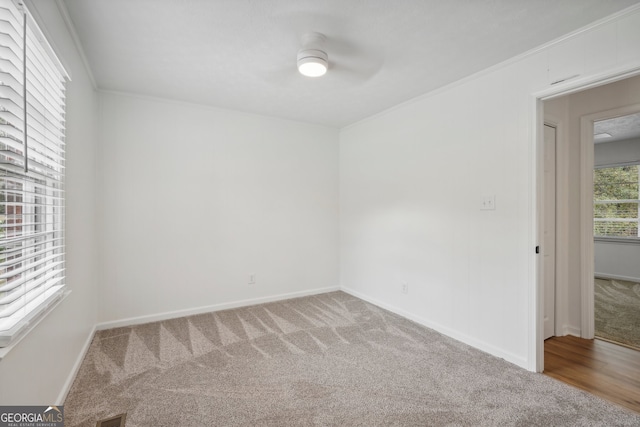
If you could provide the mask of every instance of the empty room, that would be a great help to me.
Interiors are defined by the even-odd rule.
[[[640,110],[640,0],[397,0],[0,0],[0,426],[42,419],[50,426],[527,425],[640,425],[640,350],[606,342],[599,331],[619,328],[601,315],[594,288],[612,296],[603,279],[625,278],[631,296],[640,294],[640,279],[627,273],[602,276],[603,245],[638,249],[639,182],[634,182],[619,201],[594,190],[594,170],[616,167],[634,179],[640,160],[619,148],[615,165],[602,157],[628,142],[594,143],[594,134],[615,133],[623,118]],[[620,203],[633,207],[624,218],[593,217]],[[603,235],[602,222],[625,223],[625,235]],[[596,171],[597,182],[615,172]]]

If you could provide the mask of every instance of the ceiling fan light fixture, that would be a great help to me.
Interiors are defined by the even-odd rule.
[[[613,136],[609,133],[605,132],[601,133],[599,133],[594,135],[594,139],[597,140],[607,139],[612,137]]]
[[[303,49],[298,52],[297,59],[297,64],[299,72],[303,75],[310,77],[318,77],[323,75],[327,72],[328,66],[328,55],[324,51],[317,49]]]

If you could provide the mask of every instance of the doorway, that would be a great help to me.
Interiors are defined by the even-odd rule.
[[[541,276],[544,285],[541,314],[543,330],[540,338],[545,339],[552,335],[573,335],[592,340],[594,336],[594,204],[593,199],[594,151],[593,122],[621,116],[640,111],[640,76],[635,76],[604,85],[543,101],[544,119],[546,125],[555,125],[556,135],[555,150],[548,144],[553,130],[548,126],[544,126],[545,137],[543,151],[544,169],[543,215],[541,239],[543,254]],[[555,187],[551,182],[550,165],[554,161],[551,155],[555,155]],[[547,241],[551,231],[555,231],[555,245],[553,240]]]
[[[602,221],[594,221],[594,201],[608,203],[610,199],[599,200],[594,194],[595,147],[594,142],[594,123],[640,111],[640,75],[543,101],[544,121],[557,123],[555,155],[555,198],[549,195],[554,192],[548,181],[547,163],[552,163],[545,150],[552,150],[546,141],[551,131],[544,126],[545,138],[539,142],[542,152],[540,172],[546,172],[540,182],[544,195],[540,212],[544,217],[541,228],[540,241],[545,244],[549,222],[555,230],[554,261],[548,261],[543,257],[540,275],[542,292],[540,316],[540,340],[549,338],[552,328],[554,336],[542,347],[550,362],[540,367],[550,376],[553,372],[571,373],[575,377],[562,379],[566,382],[577,381],[582,382],[577,386],[592,392],[604,382],[613,384],[612,379],[621,377],[627,370],[634,371],[640,364],[640,352],[616,346],[594,338],[595,322],[594,285],[596,274],[604,271],[597,262],[601,249],[594,233],[597,229],[597,222],[628,222],[629,218],[621,219],[602,214]],[[613,386],[601,393],[640,396],[640,382]],[[603,360],[605,348],[612,353],[611,361]],[[622,244],[640,249],[640,245],[626,241]],[[547,325],[551,312],[554,316],[553,328]],[[552,214],[548,205],[555,202],[555,209]],[[626,163],[634,161],[625,152]],[[613,360],[623,364],[614,368]],[[634,264],[638,264],[639,255],[634,258]],[[555,292],[549,290],[553,281]],[[617,256],[615,261],[620,261],[623,257]],[[550,292],[556,297],[551,301]],[[606,373],[610,378],[600,377]]]
[[[640,350],[640,255],[640,104],[597,113],[607,118],[594,121],[593,133],[594,167],[594,185],[593,189],[594,213],[594,332],[596,338]]]

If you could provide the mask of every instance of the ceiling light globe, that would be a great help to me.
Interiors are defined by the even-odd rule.
[[[299,72],[304,75],[310,77],[318,77],[323,75],[327,72],[328,66],[328,58],[326,53],[320,50],[312,49],[303,50],[298,53],[297,63]]]
[[[327,65],[323,62],[317,61],[313,58],[309,58],[302,61],[298,64],[298,69],[300,73],[306,76],[311,77],[319,77],[325,74],[327,70]]]

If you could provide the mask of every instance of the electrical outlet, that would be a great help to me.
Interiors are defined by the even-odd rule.
[[[402,293],[404,294],[408,294],[408,284],[407,282],[403,282],[402,285],[401,290],[402,288]]]
[[[251,284],[255,284],[256,282],[256,274],[254,273],[250,274],[249,275],[248,283]]]

